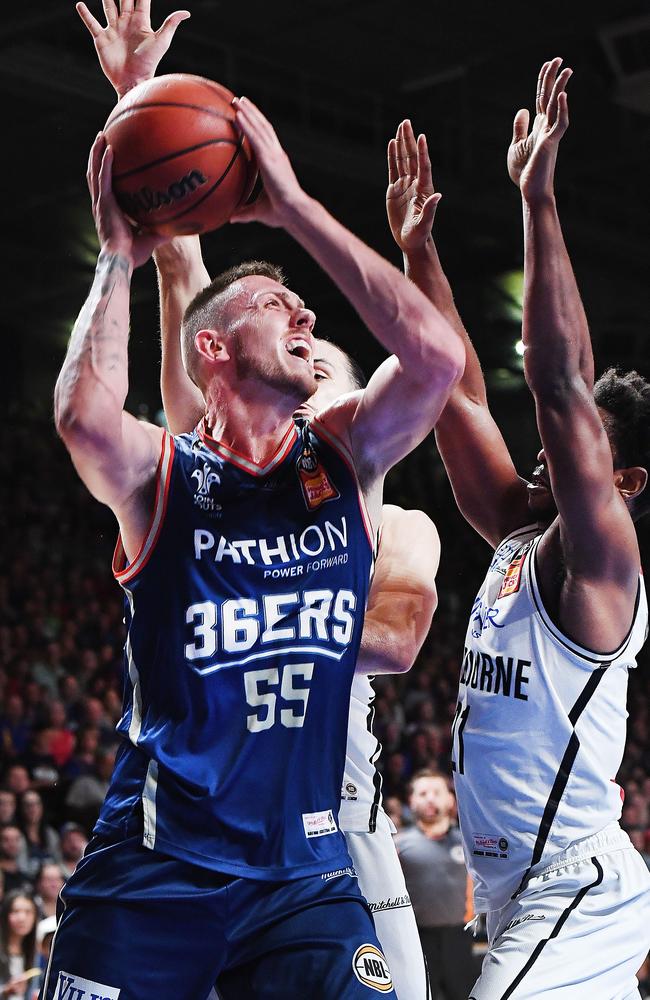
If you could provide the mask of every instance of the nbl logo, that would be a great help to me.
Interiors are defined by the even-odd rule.
[[[363,944],[355,953],[352,962],[354,972],[357,979],[364,985],[380,993],[390,993],[393,989],[392,977],[386,959],[380,950],[371,944]]]

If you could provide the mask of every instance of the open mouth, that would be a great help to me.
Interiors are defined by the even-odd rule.
[[[289,338],[285,343],[285,348],[289,354],[311,364],[312,358],[312,349],[310,344],[306,339],[299,337]]]

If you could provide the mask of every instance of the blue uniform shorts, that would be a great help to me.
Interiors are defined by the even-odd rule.
[[[61,894],[63,905],[40,1000],[205,1000],[218,978],[222,1000],[370,1000],[378,992],[396,1000],[390,974],[375,933],[372,919],[352,869],[277,883],[228,876],[146,849],[137,836],[118,841],[96,836]]]

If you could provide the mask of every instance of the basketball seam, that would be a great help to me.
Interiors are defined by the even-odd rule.
[[[114,180],[118,181],[161,164],[175,158],[198,150],[214,144],[226,144],[236,146],[240,145],[237,139],[215,138],[192,146],[177,150],[155,160],[121,173],[114,175]]]
[[[153,228],[159,225],[166,225],[171,222],[175,221],[190,212],[194,210],[207,199],[222,182],[230,171],[236,160],[242,147],[242,143],[240,141],[230,161],[222,174],[217,180],[202,197],[176,214],[162,219],[159,218],[151,221]]]
[[[200,111],[208,115],[222,119],[234,124],[234,117],[229,117],[226,113],[222,113],[205,106],[181,102],[163,101],[156,102],[147,102],[135,104],[122,110],[114,117],[110,117],[106,124],[104,131],[106,131],[114,124],[126,115],[147,108],[172,107],[182,108]]]

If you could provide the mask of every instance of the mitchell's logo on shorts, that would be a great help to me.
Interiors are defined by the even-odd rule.
[[[119,1000],[121,990],[119,988],[87,980],[78,976],[60,970],[53,1000]]]
[[[506,837],[494,835],[478,834],[473,834],[473,840],[474,844],[473,855],[481,857],[508,859],[509,855],[509,843]]]
[[[364,985],[380,993],[387,993],[393,990],[392,978],[386,958],[378,948],[369,943],[363,945],[356,950],[352,962],[353,970],[357,979]]]
[[[326,811],[302,814],[303,825],[305,836],[309,839],[326,835],[336,833],[338,829],[334,816],[331,810],[324,810]]]

